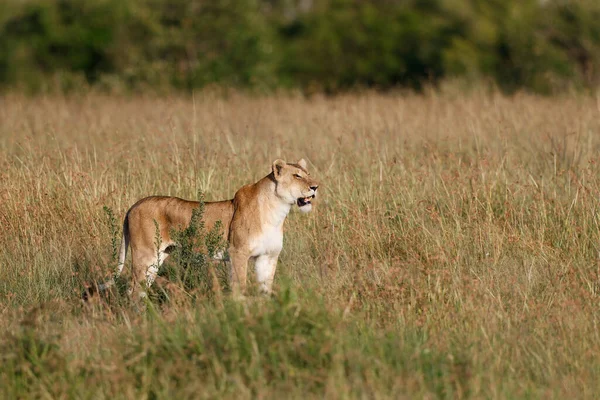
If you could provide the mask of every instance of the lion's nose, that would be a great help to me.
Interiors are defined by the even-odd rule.
[[[313,185],[315,186],[310,186],[310,188],[314,191],[316,191],[318,187],[318,185]]]

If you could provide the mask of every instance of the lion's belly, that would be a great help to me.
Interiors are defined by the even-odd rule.
[[[260,235],[253,239],[250,246],[251,253],[251,257],[256,257],[261,255],[270,254],[277,254],[281,251],[283,243],[283,232],[281,228],[269,228],[263,230]]]

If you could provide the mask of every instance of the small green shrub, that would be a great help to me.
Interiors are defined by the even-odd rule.
[[[222,237],[221,230],[222,224],[219,220],[212,229],[207,232],[203,218],[205,207],[202,194],[199,194],[200,203],[198,207],[193,210],[189,226],[181,230],[173,230],[170,235],[177,244],[173,248],[168,259],[159,274],[179,286],[193,297],[211,298],[214,294],[228,289],[228,272],[224,260],[216,260],[215,257],[226,258],[226,239]]]

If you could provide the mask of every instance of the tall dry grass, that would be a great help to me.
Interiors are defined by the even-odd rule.
[[[396,398],[401,397],[593,397],[600,389],[599,284],[599,200],[600,99],[592,97],[553,97],[447,92],[422,96],[372,94],[306,98],[283,95],[257,98],[234,94],[224,97],[201,92],[190,98],[111,97],[93,94],[72,98],[6,95],[0,99],[0,258],[0,393],[6,396],[130,398],[265,397]],[[208,200],[231,198],[236,189],[267,174],[273,158],[293,159],[306,158],[313,174],[321,180],[320,199],[311,215],[289,214],[276,280],[278,294],[271,300],[249,298],[246,303],[170,301],[139,315],[125,306],[99,304],[87,309],[78,299],[85,283],[111,274],[111,238],[102,206],[111,206],[119,220],[134,200],[153,193],[192,198],[202,190]]]

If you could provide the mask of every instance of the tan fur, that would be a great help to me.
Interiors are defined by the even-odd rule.
[[[228,251],[230,258],[230,283],[235,294],[240,295],[245,291],[248,260],[254,259],[257,278],[261,290],[265,293],[271,292],[278,257],[282,247],[284,221],[291,207],[295,204],[300,206],[303,199],[309,203],[299,208],[310,212],[310,199],[315,197],[318,184],[306,171],[306,163],[303,159],[294,164],[288,164],[281,160],[273,161],[271,173],[254,184],[245,185],[236,192],[234,199],[216,202],[206,202],[203,217],[207,231],[211,229],[217,221],[221,221],[223,237],[227,238],[229,243]],[[189,225],[193,209],[199,206],[199,202],[184,200],[176,197],[152,196],[140,200],[129,209],[125,218],[118,270],[116,276],[120,274],[125,261],[128,244],[132,251],[132,293],[140,297],[145,295],[144,289],[152,285],[159,267],[168,256],[169,247],[177,244],[170,238],[170,232],[174,229],[182,229]],[[158,223],[161,247],[157,249],[156,242],[156,226],[154,221]],[[103,289],[111,285],[112,281],[100,287]]]

